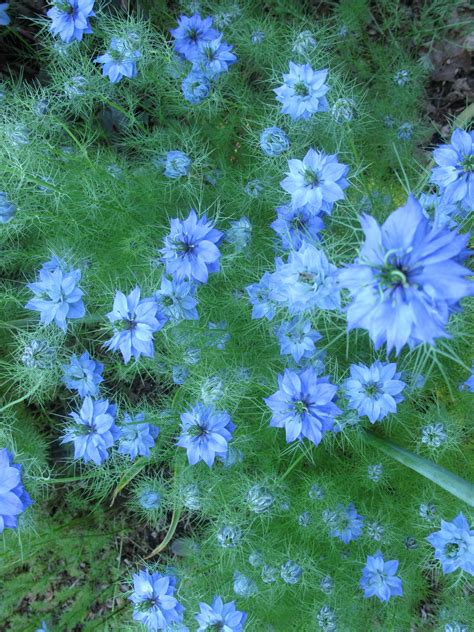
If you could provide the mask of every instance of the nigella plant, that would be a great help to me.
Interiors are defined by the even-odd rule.
[[[474,131],[468,132],[457,128],[452,135],[450,144],[439,146],[433,153],[433,157],[438,166],[433,168],[431,176],[431,182],[438,185],[446,202],[460,202],[466,210],[474,210]]]
[[[200,611],[195,617],[199,625],[198,632],[203,632],[207,630],[221,630],[224,632],[242,632],[247,618],[247,614],[241,611],[237,610],[234,601],[224,603],[222,597],[216,596],[210,606],[203,602],[199,603]]]
[[[199,283],[207,283],[209,273],[219,271],[219,261],[221,254],[218,247],[223,238],[223,233],[215,228],[212,222],[207,221],[206,214],[199,218],[194,210],[191,210],[189,216],[184,220],[172,219],[170,233],[164,239],[165,246],[161,249],[162,259],[166,266],[166,272],[174,277],[177,281],[188,280],[193,280]]]
[[[348,401],[349,408],[357,410],[360,416],[366,415],[371,423],[382,420],[387,414],[396,412],[398,403],[404,399],[401,393],[407,384],[399,379],[401,374],[396,372],[396,363],[383,363],[378,360],[370,366],[352,364],[350,368],[350,377],[344,381],[344,388]]]
[[[289,172],[280,184],[285,191],[291,194],[291,202],[294,209],[303,207],[315,214],[322,212],[330,214],[335,202],[344,198],[344,189],[348,187],[348,182],[345,177],[348,173],[350,167],[337,161],[337,155],[327,155],[323,152],[310,148],[303,160],[293,159],[288,160]]]
[[[276,330],[276,334],[280,344],[280,353],[283,355],[291,355],[296,362],[300,362],[302,358],[312,357],[316,349],[315,344],[322,336],[313,329],[310,321],[294,317],[291,321],[282,323]]]
[[[196,297],[196,286],[193,282],[187,281],[178,281],[174,278],[170,280],[164,275],[161,280],[161,285],[160,289],[156,291],[154,296],[161,312],[172,322],[176,323],[185,320],[197,320],[199,317],[197,309],[198,301]]]
[[[215,79],[221,74],[228,71],[230,65],[236,62],[237,58],[232,51],[232,46],[222,40],[222,35],[212,40],[204,40],[199,42],[197,52],[193,62],[194,68],[201,71],[210,79]]]
[[[152,298],[140,299],[140,288],[136,287],[127,297],[121,291],[117,291],[114,299],[113,310],[107,314],[109,321],[114,324],[114,336],[103,345],[108,349],[113,351],[120,350],[125,363],[129,362],[132,356],[137,360],[142,355],[153,358],[154,353],[153,334],[162,328],[167,318],[159,309],[158,303]]]
[[[219,32],[212,27],[212,18],[208,17],[202,18],[197,12],[193,16],[189,17],[182,15],[178,21],[178,26],[170,31],[174,39],[175,51],[190,61],[195,61],[197,57],[199,49],[199,45],[204,42],[208,42],[214,40],[220,36]]]
[[[288,136],[281,128],[274,126],[263,129],[260,138],[260,146],[264,154],[271,157],[275,157],[280,155],[286,151],[290,147],[290,142]]]
[[[103,76],[108,76],[111,83],[117,83],[124,77],[133,78],[138,74],[136,62],[141,57],[141,53],[137,46],[137,36],[134,34],[130,34],[125,38],[113,37],[106,53],[97,57],[94,61],[102,65],[102,70]]]
[[[18,516],[24,512],[33,502],[23,485],[21,478],[21,465],[13,463],[13,456],[6,447],[0,450],[0,534],[6,528],[13,529],[17,527]]]
[[[59,35],[62,40],[67,43],[71,43],[75,40],[82,41],[83,35],[93,33],[89,22],[89,18],[95,16],[93,9],[95,0],[55,0],[54,4],[47,12],[47,16],[51,19],[50,30],[53,35]]]
[[[213,407],[198,403],[188,411],[181,415],[181,433],[176,444],[186,449],[189,463],[193,465],[202,460],[211,468],[216,457],[225,457],[228,451],[228,445],[235,427],[228,413],[224,411],[215,411]]]
[[[270,427],[285,428],[286,441],[290,442],[307,438],[316,445],[320,443],[324,433],[332,429],[335,416],[342,412],[334,402],[338,387],[330,383],[328,377],[318,377],[317,372],[312,367],[298,372],[287,369],[284,374],[278,376],[279,390],[264,400],[272,412]]]
[[[309,64],[299,65],[289,61],[289,73],[283,75],[283,85],[275,89],[276,98],[282,105],[281,113],[288,114],[294,120],[306,120],[310,118],[313,113],[320,111],[327,111],[328,107],[326,96],[325,96],[329,89],[325,82],[329,71],[325,69],[318,71],[314,71]]]
[[[442,196],[434,193],[429,194],[423,193],[420,196],[419,201],[423,209],[425,216],[432,220],[437,225],[453,228],[456,228],[456,222],[454,218],[460,213],[459,205],[455,203],[447,203]]]
[[[312,243],[320,241],[319,237],[319,233],[324,227],[323,220],[306,206],[297,208],[293,208],[291,204],[287,204],[276,208],[277,215],[277,219],[270,224],[271,228],[279,235],[283,250],[298,250],[305,241]]]
[[[158,572],[151,573],[145,570],[133,575],[134,590],[129,598],[134,605],[133,619],[143,624],[151,631],[164,630],[172,630],[172,624],[182,622],[184,608],[177,600],[174,595],[178,579],[172,575],[165,575]]]
[[[194,105],[198,104],[207,98],[211,90],[211,86],[210,81],[206,75],[202,72],[197,70],[192,70],[182,82],[181,86],[184,98],[189,102]]]
[[[330,535],[339,539],[346,544],[353,540],[359,538],[363,530],[364,518],[358,514],[353,503],[349,503],[346,507],[340,504],[334,512],[328,512],[327,517],[327,523],[330,528]]]
[[[348,329],[363,328],[368,331],[376,349],[386,343],[388,353],[395,347],[397,355],[407,343],[411,348],[425,341],[433,345],[436,338],[448,336],[446,325],[452,312],[459,309],[459,302],[463,297],[474,294],[474,284],[465,277],[471,273],[461,263],[469,254],[465,247],[470,235],[461,235],[444,227],[435,226],[425,217],[418,201],[411,194],[406,205],[393,212],[381,227],[372,216],[365,215],[360,219],[366,238],[356,261],[340,272],[339,277],[341,286],[348,289],[351,297],[347,310]]]
[[[377,551],[374,556],[368,556],[366,564],[363,570],[360,585],[364,592],[364,597],[368,598],[374,596],[378,597],[382,601],[388,602],[393,596],[402,596],[402,580],[396,574],[399,564],[397,560],[392,560],[385,562],[381,552]]]
[[[150,456],[150,450],[155,446],[155,441],[158,436],[160,429],[152,424],[144,423],[145,413],[139,413],[132,416],[127,413],[125,413],[123,422],[120,427],[120,432],[118,452],[129,456],[132,461],[138,456],[142,456],[146,457]]]
[[[98,394],[100,384],[103,380],[102,373],[104,368],[103,364],[90,358],[89,354],[86,350],[79,358],[75,355],[73,355],[68,365],[63,366],[64,372],[62,379],[63,383],[71,390],[76,390],[83,399],[86,395],[95,396]]]
[[[83,292],[78,286],[81,276],[81,269],[66,271],[54,256],[49,262],[45,263],[39,271],[39,277],[36,282],[27,284],[27,287],[33,291],[35,297],[29,300],[24,308],[40,312],[40,319],[43,324],[47,325],[53,322],[65,332],[67,327],[66,318],[76,319],[85,316],[85,308],[82,300]]]
[[[9,200],[6,193],[0,190],[0,224],[5,224],[9,222],[14,216],[16,212],[16,205]]]
[[[441,563],[443,573],[451,573],[459,569],[463,570],[470,575],[474,575],[474,530],[470,529],[468,521],[461,512],[450,523],[441,519],[441,529],[431,534],[427,537],[428,542],[435,548],[434,555]]]
[[[79,411],[70,413],[74,423],[66,428],[66,432],[62,439],[61,443],[74,443],[74,459],[83,459],[85,463],[92,461],[98,466],[108,458],[108,449],[112,447],[121,432],[115,424],[116,412],[116,407],[107,400],[93,400],[90,396],[86,396]]]
[[[167,153],[163,161],[164,167],[164,175],[169,178],[175,179],[188,175],[192,160],[184,152],[177,150],[172,150]]]
[[[275,301],[270,298],[273,277],[271,273],[265,272],[259,282],[250,285],[246,287],[247,294],[252,305],[252,319],[265,318],[270,321],[272,320],[275,315],[277,306]]]

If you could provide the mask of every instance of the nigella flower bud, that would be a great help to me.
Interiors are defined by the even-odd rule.
[[[219,530],[217,534],[217,538],[218,542],[222,547],[227,548],[232,548],[237,546],[240,542],[242,538],[242,532],[239,526],[223,525]]]
[[[434,423],[423,427],[421,431],[421,443],[422,443],[431,448],[437,448],[447,441],[448,436],[446,432],[444,424],[440,423]]]
[[[65,94],[69,99],[73,99],[78,96],[82,96],[85,94],[87,86],[87,79],[81,75],[77,75],[79,76],[74,76],[63,84],[63,89]]]
[[[375,541],[380,541],[384,538],[385,531],[384,527],[378,522],[375,521],[367,524],[367,535]]]
[[[310,488],[308,494],[311,500],[320,500],[324,498],[325,494],[324,490],[318,485],[317,484],[313,484]]]
[[[258,514],[264,513],[269,510],[275,501],[275,497],[267,487],[259,485],[254,485],[249,490],[247,496],[247,502],[250,510],[255,513]]]
[[[289,560],[281,565],[280,572],[281,579],[286,583],[292,585],[297,583],[300,581],[302,574],[302,568],[298,564],[291,560]]]
[[[30,144],[30,135],[31,131],[26,125],[22,124],[18,124],[9,134],[10,141],[13,146],[18,147],[24,145]]]
[[[220,377],[216,376],[211,376],[204,381],[201,387],[201,400],[206,404],[211,404],[216,402],[223,398],[225,386],[223,381]]]
[[[246,248],[250,243],[252,231],[252,226],[249,219],[244,216],[239,219],[239,220],[231,222],[230,228],[226,231],[225,240],[233,245],[236,252],[240,252]]]
[[[257,584],[250,578],[237,571],[234,574],[234,582],[233,586],[234,592],[238,595],[242,597],[250,597],[258,592]]]
[[[9,222],[14,216],[16,212],[16,205],[8,200],[7,195],[5,192],[0,191],[0,224],[5,224]]]
[[[417,549],[419,547],[415,538],[411,536],[407,536],[404,541],[405,547],[409,550]]]
[[[183,385],[186,380],[189,374],[189,370],[186,366],[178,365],[172,368],[172,377],[174,384],[179,385]]]
[[[22,362],[26,367],[31,368],[47,369],[52,367],[54,361],[55,351],[45,340],[41,340],[33,339],[25,348],[21,357]]]
[[[396,72],[393,79],[395,84],[399,86],[403,86],[407,84],[410,78],[410,75],[408,70],[403,69]]]
[[[143,509],[148,510],[154,510],[158,509],[161,505],[161,495],[159,492],[152,489],[146,489],[140,493],[138,500],[139,504]]]
[[[311,524],[312,520],[312,517],[310,513],[310,512],[305,511],[307,512],[304,512],[298,516],[298,521],[299,525],[303,527],[307,527]]]
[[[334,588],[334,581],[331,576],[327,575],[328,576],[323,577],[320,582],[320,587],[321,591],[328,595],[332,593]]]
[[[259,179],[255,179],[248,182],[244,188],[244,192],[249,196],[255,198],[259,197],[260,194],[263,190],[263,184]]]
[[[355,103],[352,99],[346,98],[340,98],[336,100],[331,108],[331,113],[333,118],[337,123],[341,123],[348,122],[352,121],[355,116]]]
[[[243,455],[242,451],[232,446],[229,446],[228,452],[224,455],[219,455],[218,457],[222,462],[224,467],[227,468],[242,462],[243,460]]]
[[[265,33],[260,30],[256,30],[258,31],[254,31],[251,35],[251,40],[253,44],[259,44],[263,42],[265,38]]]
[[[300,32],[297,36],[292,49],[293,52],[300,55],[305,55],[309,54],[312,50],[316,48],[317,42],[311,31],[307,30]]]
[[[190,510],[195,511],[199,511],[202,507],[202,502],[200,490],[196,484],[189,484],[182,489],[181,493],[182,497],[182,501],[185,507]]]
[[[399,127],[397,131],[397,137],[401,140],[409,140],[412,138],[413,134],[413,124],[409,122],[403,122]]]
[[[263,153],[268,156],[273,157],[279,156],[289,148],[290,142],[288,137],[284,130],[275,126],[264,128],[260,136],[260,146]]]
[[[335,632],[337,628],[336,625],[336,619],[334,611],[327,605],[323,605],[316,617],[317,622],[320,629],[324,632]]]
[[[435,505],[431,503],[422,503],[419,507],[419,516],[427,521],[432,521],[437,515],[437,510]]]
[[[264,565],[262,569],[261,576],[262,581],[267,584],[273,583],[277,580],[278,574],[278,569],[269,565]]]
[[[384,468],[383,468],[382,464],[376,464],[368,466],[367,473],[369,480],[376,483],[380,481],[383,475]]]
[[[264,564],[264,560],[263,555],[260,551],[253,551],[249,556],[248,560],[250,565],[255,568],[257,568],[263,565]]]

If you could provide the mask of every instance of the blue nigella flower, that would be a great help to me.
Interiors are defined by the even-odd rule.
[[[264,154],[271,157],[275,157],[280,155],[288,149],[290,145],[289,139],[285,132],[281,128],[274,126],[263,129],[260,138],[260,146]]]
[[[421,430],[421,443],[429,447],[436,448],[440,447],[447,439],[448,437],[444,424],[440,423],[436,423],[432,424],[425,425]]]
[[[16,205],[8,200],[7,195],[5,192],[0,191],[0,224],[5,224],[9,222],[14,216],[16,212]]]
[[[225,240],[233,245],[236,252],[240,252],[246,248],[250,243],[252,231],[252,225],[247,217],[243,216],[238,220],[230,222],[230,227],[225,234]]]
[[[399,379],[401,374],[396,372],[396,363],[383,363],[378,360],[369,367],[362,364],[352,364],[350,368],[350,377],[344,383],[344,390],[349,400],[348,407],[356,410],[360,416],[367,415],[371,423],[382,420],[387,414],[396,412],[398,403],[404,399],[401,393],[407,384]]]
[[[141,507],[146,510],[154,510],[158,509],[161,505],[161,494],[157,491],[151,489],[147,489],[141,493],[138,500]]]
[[[399,86],[403,86],[407,84],[410,78],[409,71],[405,69],[404,69],[397,71],[394,76],[394,83]]]
[[[289,204],[277,207],[277,219],[270,224],[271,228],[280,236],[283,249],[288,250],[298,250],[305,240],[309,243],[319,241],[318,233],[325,227],[322,219],[316,215],[306,206],[295,209]]]
[[[349,170],[348,166],[337,161],[337,155],[328,155],[310,148],[303,160],[293,159],[288,160],[289,171],[287,177],[282,180],[280,184],[282,188],[292,196],[291,204],[294,209],[305,206],[310,211],[316,214],[320,212],[330,213],[335,202],[344,198],[343,190],[349,186],[345,177]]]
[[[293,585],[299,582],[301,578],[302,574],[302,568],[298,564],[291,560],[289,560],[280,566],[280,576],[283,581],[288,584]]]
[[[136,36],[126,38],[128,39],[118,38],[113,38],[106,53],[99,56],[93,61],[102,65],[102,70],[103,76],[108,76],[111,83],[117,83],[124,77],[133,78],[138,74],[136,62],[141,56],[141,52],[136,47]]]
[[[74,443],[74,459],[82,459],[86,462],[93,461],[97,466],[108,458],[108,450],[119,436],[120,431],[115,424],[116,406],[105,400],[94,400],[88,396],[86,396],[78,413],[72,411],[71,416],[75,423],[67,428],[61,443]]]
[[[370,481],[377,483],[381,480],[384,472],[384,469],[382,464],[373,464],[368,466],[367,471],[367,475]]]
[[[10,18],[6,13],[9,7],[9,3],[0,3],[0,26],[8,26],[10,23]]]
[[[34,283],[30,283],[26,286],[34,292],[35,298],[29,300],[24,308],[40,312],[40,321],[46,325],[54,321],[64,332],[67,327],[66,318],[82,318],[85,314],[85,308],[82,300],[83,292],[78,286],[81,276],[81,269],[67,271],[63,270],[61,266],[56,264],[57,260],[54,256],[51,261],[43,265],[39,272],[39,280]]]
[[[155,444],[155,440],[158,436],[160,429],[152,424],[146,423],[142,423],[145,418],[145,413],[139,413],[132,416],[125,412],[123,424],[120,427],[119,447],[117,451],[121,454],[129,455],[133,461],[138,455],[148,457],[150,454],[150,450]]]
[[[140,356],[153,357],[154,353],[153,334],[164,326],[167,317],[159,311],[157,302],[152,298],[140,299],[140,289],[138,285],[127,297],[121,291],[117,291],[114,299],[113,310],[107,314],[109,321],[114,324],[114,336],[103,345],[108,349],[113,351],[120,350],[125,363],[128,363],[132,356],[138,360]]]
[[[200,611],[195,617],[199,625],[198,632],[203,632],[207,630],[221,630],[224,632],[242,632],[247,618],[247,614],[236,609],[235,602],[231,601],[224,604],[223,599],[219,596],[214,598],[212,605],[201,602],[199,603]]]
[[[294,358],[295,362],[300,362],[303,357],[311,357],[315,351],[315,342],[321,339],[321,335],[313,329],[310,321],[294,317],[291,321],[282,323],[276,330],[276,335],[280,344],[280,351],[281,355],[290,355]]]
[[[164,160],[164,174],[168,177],[174,179],[188,175],[192,160],[183,152],[178,150],[168,151]]]
[[[182,622],[184,608],[173,595],[177,584],[176,576],[170,575],[164,575],[158,572],[150,573],[145,570],[133,575],[134,591],[129,598],[134,605],[133,619],[140,622],[152,631],[172,629],[172,624]]]
[[[83,399],[86,395],[95,396],[99,393],[99,385],[103,380],[102,373],[104,368],[103,364],[90,358],[89,354],[86,350],[79,358],[75,355],[72,356],[69,364],[63,366],[64,372],[62,379],[63,383],[71,390],[76,390]]]
[[[374,556],[368,556],[366,564],[363,570],[360,585],[364,592],[364,597],[368,598],[374,596],[378,597],[382,601],[388,602],[392,596],[402,596],[402,580],[396,574],[399,564],[397,560],[392,560],[385,562],[381,552],[377,551]]]
[[[423,209],[423,212],[425,216],[433,221],[436,226],[451,228],[456,228],[456,222],[453,218],[460,213],[461,210],[457,203],[447,203],[444,199],[442,195],[421,193],[419,201]]]
[[[409,122],[403,122],[399,127],[397,131],[397,137],[401,140],[409,140],[412,138],[413,134],[413,124]]]
[[[181,85],[184,98],[189,102],[194,105],[198,104],[208,97],[211,89],[211,85],[209,80],[205,74],[200,71],[192,70],[183,80]]]
[[[94,0],[55,0],[53,7],[47,11],[47,16],[51,19],[50,30],[53,35],[59,35],[64,42],[69,43],[75,40],[82,41],[83,35],[92,33],[89,22],[89,18],[95,16],[93,10]]]
[[[359,538],[363,530],[364,518],[358,514],[353,503],[349,503],[345,508],[341,503],[334,512],[329,512],[327,522],[330,528],[330,536],[340,538],[346,545],[351,541]]]
[[[166,272],[171,275],[178,281],[186,279],[204,283],[208,282],[208,274],[219,270],[219,261],[221,254],[218,247],[223,237],[223,233],[214,228],[212,223],[207,221],[206,214],[199,218],[192,209],[186,220],[172,219],[170,233],[164,239],[165,247],[161,249],[162,259],[166,266]]]
[[[438,166],[433,168],[430,181],[439,187],[446,202],[460,202],[466,210],[474,210],[474,131],[468,132],[457,128],[452,135],[450,144],[439,146],[433,153],[433,157]]]
[[[427,537],[428,542],[435,548],[434,557],[441,562],[443,573],[450,573],[460,569],[474,576],[474,530],[470,529],[469,524],[463,514],[459,513],[450,523],[441,519],[441,529],[431,534]]]
[[[198,300],[196,297],[196,285],[188,281],[178,281],[175,279],[169,279],[163,276],[161,280],[161,285],[160,289],[156,291],[154,296],[161,312],[171,321],[175,323],[185,320],[197,320],[199,316],[196,308],[198,304]]]
[[[461,235],[444,227],[435,226],[425,217],[418,201],[411,194],[406,205],[393,212],[381,227],[372,216],[365,215],[360,219],[366,238],[358,259],[339,273],[340,284],[349,290],[352,299],[347,309],[348,328],[364,327],[368,332],[377,350],[386,341],[388,353],[395,346],[397,355],[406,343],[412,348],[423,341],[432,344],[437,337],[448,336],[445,327],[452,311],[458,310],[460,298],[474,293],[474,285],[465,278],[471,272],[460,264],[469,255],[465,247],[470,235]]]
[[[221,35],[215,39],[211,40],[204,40],[199,42],[197,52],[193,61],[194,69],[199,70],[210,79],[215,79],[222,73],[228,71],[229,66],[236,62],[237,58],[235,54],[231,52],[233,47],[223,40]]]
[[[215,411],[213,407],[198,403],[190,410],[181,415],[181,434],[177,442],[178,446],[186,448],[189,463],[193,465],[202,460],[210,467],[213,465],[216,456],[226,456],[228,449],[228,444],[231,439],[235,426],[232,422],[228,413],[223,411]]]
[[[285,370],[284,374],[278,376],[279,390],[269,397],[265,398],[265,402],[272,412],[270,427],[285,428],[287,443],[307,437],[317,446],[320,442],[324,433],[332,428],[335,416],[342,412],[334,402],[338,387],[329,383],[329,377],[318,377],[317,372],[312,367],[299,371]]]
[[[276,312],[276,303],[270,297],[270,293],[272,285],[272,274],[265,272],[259,282],[245,287],[250,301],[253,306],[252,313],[252,319],[266,318],[270,321],[272,320]]]
[[[6,528],[16,529],[18,516],[26,510],[33,502],[24,487],[21,478],[21,465],[17,464],[13,464],[13,456],[5,447],[0,450],[0,534]]]
[[[246,576],[238,571],[234,571],[234,578],[233,587],[234,593],[241,597],[246,598],[250,597],[254,595],[258,592],[258,588],[256,582],[252,579],[250,577]]]
[[[174,45],[176,51],[190,61],[194,61],[198,54],[200,43],[214,40],[219,37],[219,33],[216,29],[212,28],[212,17],[206,17],[203,20],[198,13],[195,13],[192,17],[182,16],[178,19],[178,26],[170,31],[175,40]]]
[[[472,393],[474,393],[474,362],[473,362],[471,370],[471,374],[466,381],[462,384],[463,389],[468,391]]]
[[[325,96],[329,89],[325,83],[328,73],[327,69],[314,71],[309,64],[299,65],[289,61],[289,73],[283,75],[283,85],[273,90],[277,95],[276,100],[283,104],[281,112],[285,114],[289,114],[293,120],[297,120],[301,119],[306,120],[315,112],[328,110],[328,104]]]

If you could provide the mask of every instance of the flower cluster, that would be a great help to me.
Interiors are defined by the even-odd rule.
[[[89,18],[95,15],[93,8],[95,0],[55,0],[54,4],[47,12],[47,16],[51,19],[50,30],[53,35],[58,35],[66,43],[70,43],[75,40],[82,41],[83,35],[93,33],[89,22]]]
[[[431,182],[438,186],[443,196],[444,201],[448,204],[452,202],[459,203],[468,211],[474,210],[474,131],[468,132],[457,128],[452,135],[450,144],[439,146],[433,153],[434,160],[438,166],[433,168],[431,176]]]
[[[134,78],[138,73],[136,61],[141,57],[141,52],[137,47],[140,39],[136,33],[130,33],[124,38],[113,37],[106,52],[95,59],[95,62],[101,64],[103,76],[108,76],[111,83],[118,83],[123,77]]]

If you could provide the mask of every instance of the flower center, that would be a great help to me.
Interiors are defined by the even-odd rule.
[[[463,161],[462,163],[464,170],[466,173],[470,173],[474,172],[474,154],[470,154],[470,155],[465,156]]]
[[[445,549],[445,553],[447,557],[452,559],[457,557],[460,549],[459,544],[452,542],[451,542],[446,545]]]
[[[303,272],[300,272],[298,276],[300,282],[310,284],[312,285],[315,284],[315,275],[307,271]]]
[[[381,394],[381,390],[379,386],[376,382],[369,382],[365,387],[365,394],[370,397],[373,397],[377,395]]]
[[[297,82],[294,86],[294,90],[296,95],[301,97],[305,97],[309,95],[309,90],[307,86],[304,82],[300,81],[301,82]]]
[[[303,400],[299,400],[294,403],[294,407],[297,414],[301,414],[306,413],[308,412],[308,408],[307,404]]]
[[[194,28],[189,28],[187,32],[188,38],[193,42],[197,42],[199,35],[198,31]]]
[[[306,168],[304,172],[304,182],[306,186],[315,187],[319,186],[321,182],[319,175],[314,171],[310,169]]]

